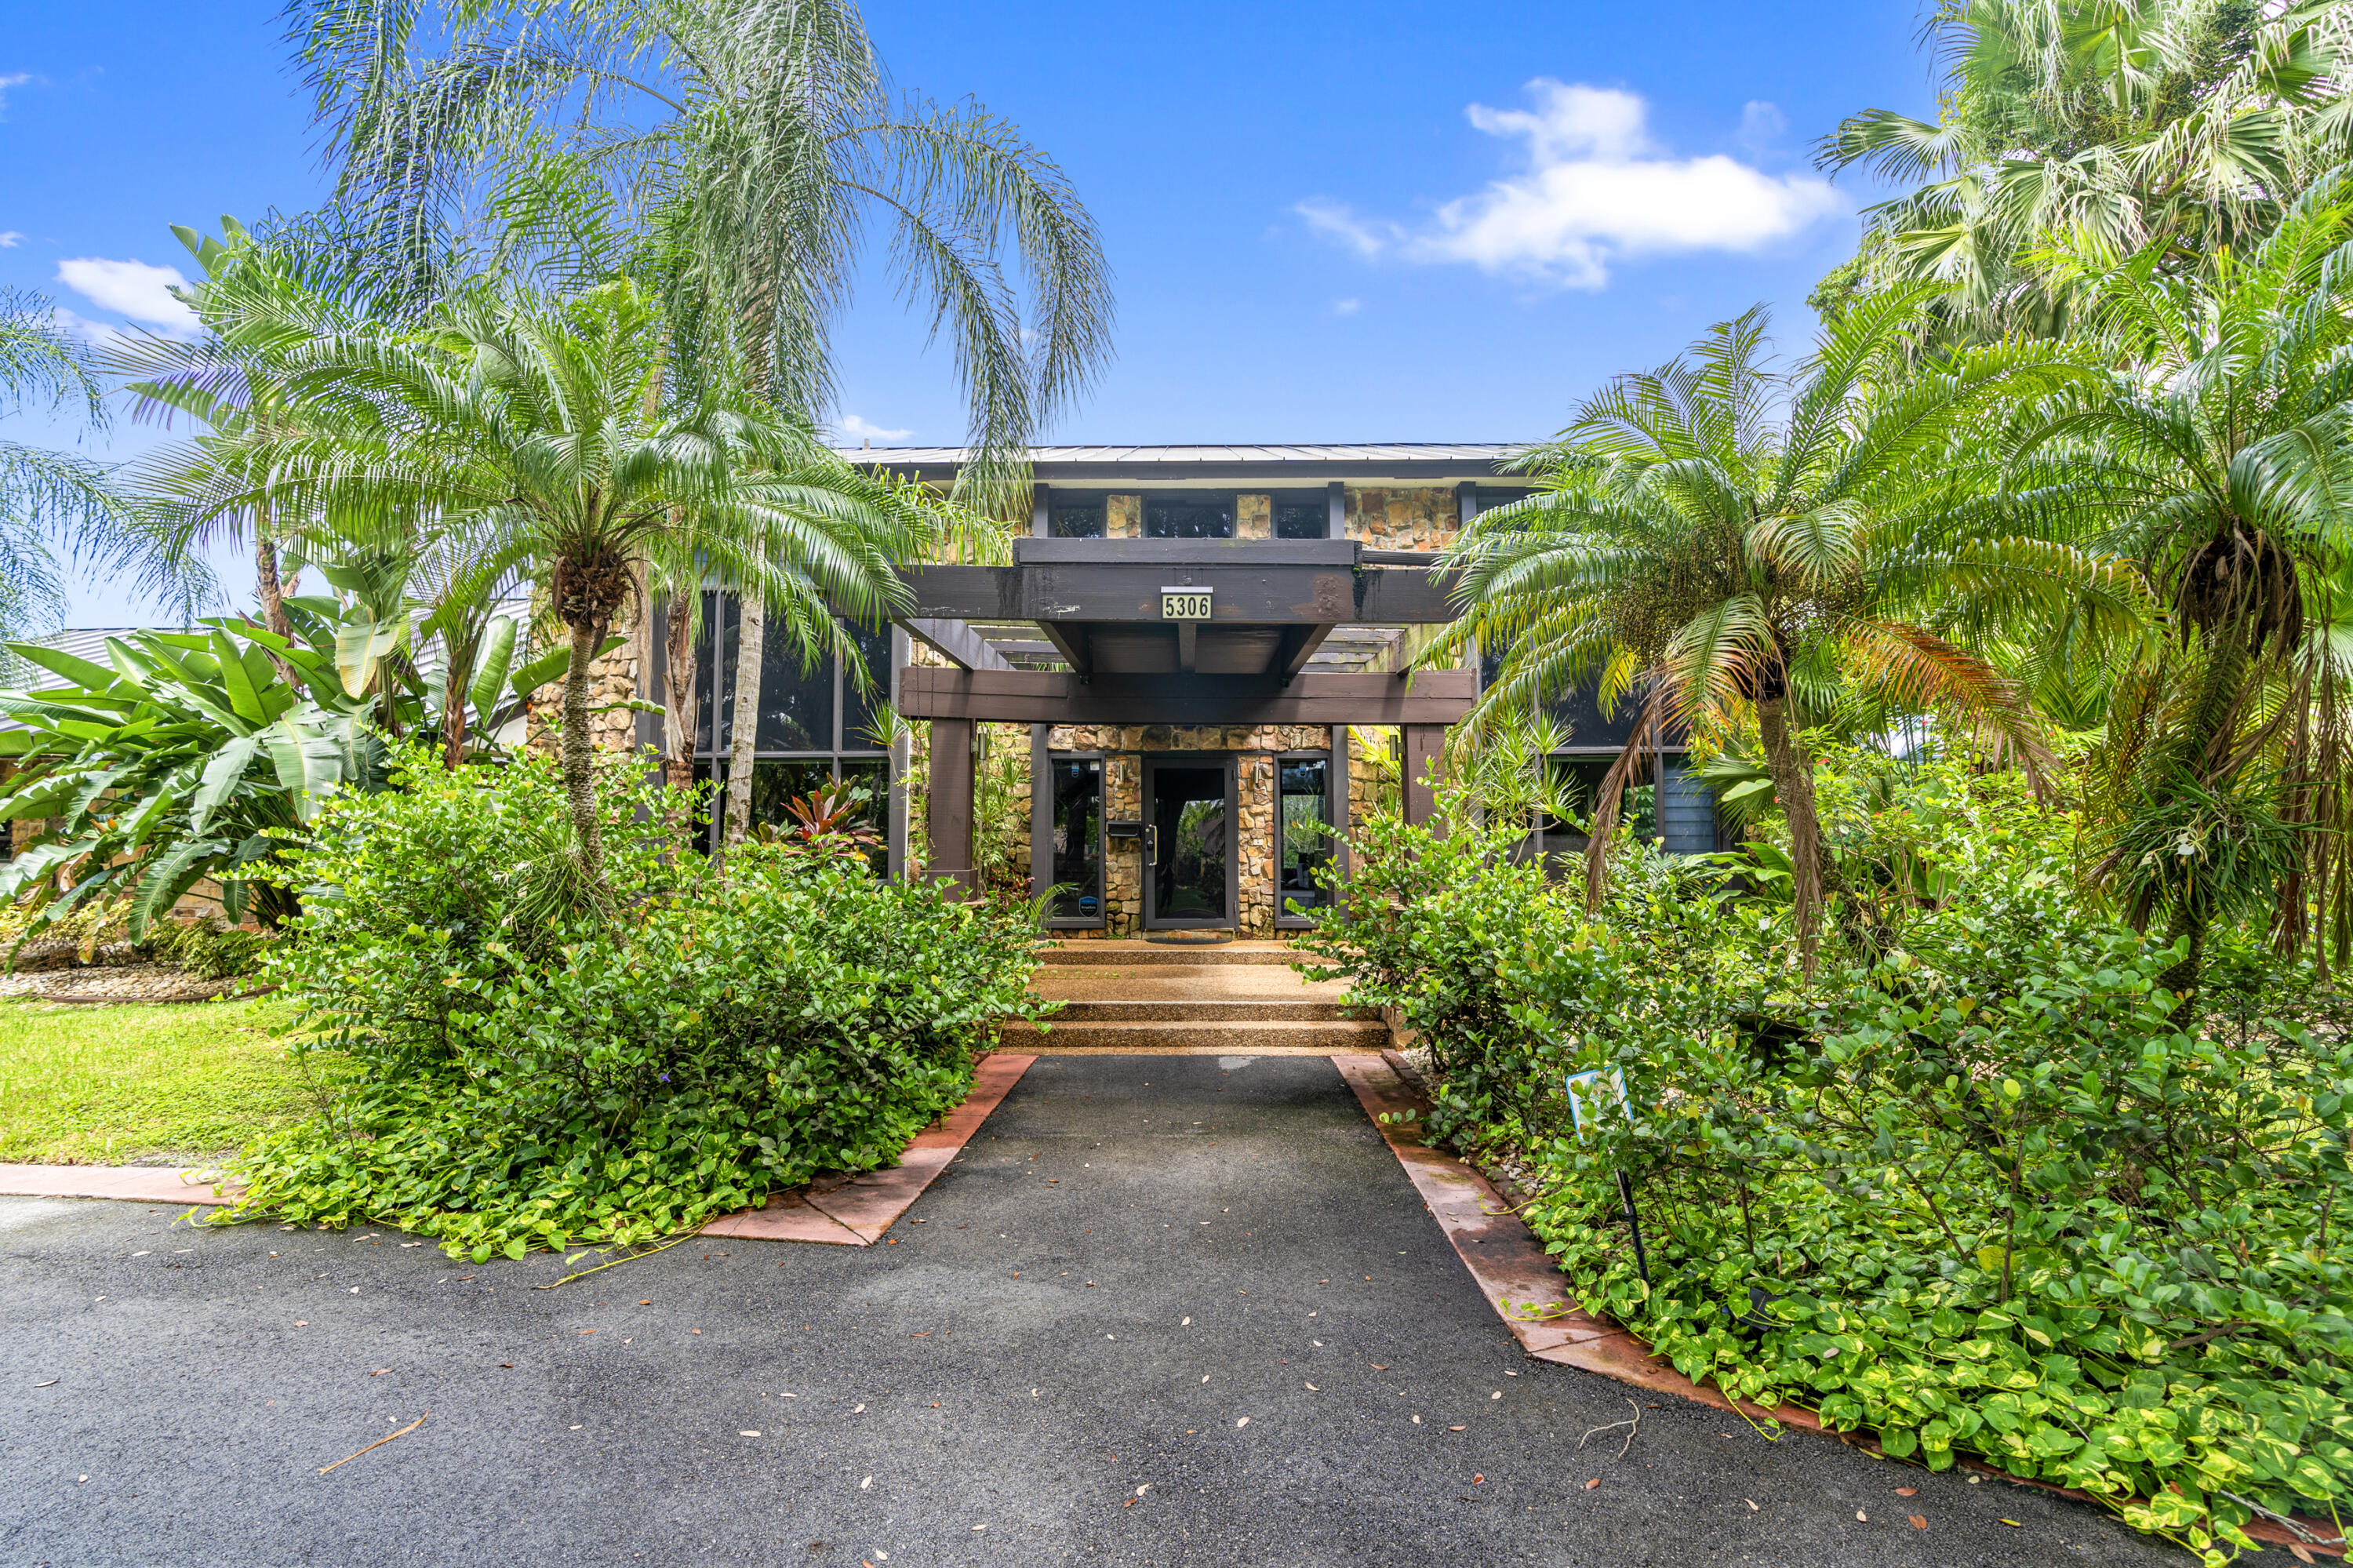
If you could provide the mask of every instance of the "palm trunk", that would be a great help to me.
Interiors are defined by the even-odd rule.
[[[592,887],[602,891],[605,881],[601,832],[595,794],[593,738],[590,732],[589,693],[592,662],[603,641],[603,629],[593,621],[575,621],[571,626],[571,659],[564,684],[560,747],[561,768],[576,838],[582,871]]]
[[[442,729],[446,766],[453,769],[462,766],[468,732],[467,691],[472,673],[472,665],[480,654],[480,636],[476,636],[471,645],[462,651],[451,641],[445,664]]]
[[[1790,827],[1794,913],[1805,975],[1810,980],[1816,970],[1823,879],[1820,827],[1809,762],[1798,753],[1788,726],[1786,694],[1760,698],[1757,704],[1760,733],[1777,796]]]
[[[729,845],[739,842],[748,834],[760,705],[765,639],[765,597],[755,592],[739,596],[739,627],[737,641],[737,664],[723,842]]]

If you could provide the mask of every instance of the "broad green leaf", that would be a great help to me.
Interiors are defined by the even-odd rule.
[[[53,648],[28,642],[10,642],[5,645],[19,656],[82,687],[101,692],[112,691],[120,683],[115,672]]]
[[[569,673],[570,651],[568,646],[556,649],[514,672],[509,685],[515,697],[527,699],[541,687],[564,678]],[[611,636],[598,649],[596,656],[600,658],[621,645],[627,640],[620,636]]]
[[[224,689],[233,711],[252,725],[268,723],[260,694],[244,664],[237,646],[225,632],[215,629],[211,635],[214,652],[219,662]]]
[[[478,667],[467,695],[481,727],[488,728],[512,662],[519,631],[518,621],[506,616],[494,619],[486,633],[478,658]]]
[[[364,694],[374,678],[377,662],[399,642],[403,629],[396,623],[387,624],[370,621],[353,621],[337,628],[335,662],[345,694],[355,698]]]
[[[143,939],[150,923],[160,913],[168,913],[180,896],[208,872],[207,859],[230,846],[223,840],[189,838],[173,848],[153,865],[142,865],[138,895],[133,904],[128,925],[132,940]]]
[[[189,832],[199,835],[204,832],[212,812],[229,796],[250,766],[262,742],[259,736],[242,736],[231,740],[205,768],[200,783],[191,801]]]

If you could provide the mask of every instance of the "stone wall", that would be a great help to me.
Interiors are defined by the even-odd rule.
[[[640,643],[632,628],[616,628],[627,640],[591,664],[588,701],[592,709],[606,709],[590,715],[591,736],[597,751],[625,755],[636,748],[638,715],[624,705],[640,697]],[[557,747],[551,721],[561,717],[565,683],[559,681],[539,687],[526,702],[526,746],[534,752],[554,757]],[[646,700],[659,700],[658,693]]]
[[[1345,489],[1346,535],[1374,550],[1435,551],[1451,541],[1460,527],[1460,503],[1453,487],[1349,487]]]
[[[1137,538],[1142,536],[1143,498],[1140,494],[1114,494],[1105,497],[1105,536],[1111,538]]]
[[[1240,935],[1272,938],[1279,912],[1280,855],[1276,756],[1282,752],[1324,751],[1330,746],[1330,730],[1323,726],[1059,726],[1050,729],[1050,750],[1104,753],[1106,814],[1108,820],[1138,820],[1143,814],[1143,764],[1145,756],[1196,751],[1235,756],[1239,857],[1235,869],[1237,921]],[[1133,938],[1144,934],[1143,848],[1139,841],[1117,841],[1108,844],[1104,893],[1107,925],[1102,932],[1065,931],[1064,937]]]
[[[1271,496],[1264,493],[1242,493],[1236,496],[1235,537],[1244,539],[1265,539],[1271,537]]]

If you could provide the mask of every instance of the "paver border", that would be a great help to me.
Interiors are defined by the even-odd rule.
[[[708,1224],[697,1234],[863,1246],[874,1245],[942,1172],[1033,1063],[1035,1055],[992,1052],[976,1065],[974,1089],[966,1100],[913,1139],[895,1166],[811,1184],[807,1190],[774,1194],[765,1206],[723,1216]],[[61,1197],[212,1206],[233,1204],[242,1196],[243,1186],[219,1182],[217,1171],[201,1168],[0,1164],[0,1196]]]
[[[1422,1141],[1419,1129],[1430,1101],[1407,1078],[1393,1051],[1376,1057],[1335,1054],[1333,1062],[1397,1158],[1489,1304],[1530,1357],[1601,1375],[1629,1385],[1820,1435],[1884,1458],[1869,1436],[1827,1429],[1817,1413],[1794,1404],[1772,1408],[1729,1399],[1717,1389],[1694,1383],[1630,1331],[1577,1307],[1551,1256],[1488,1181],[1466,1162]],[[2308,1552],[2345,1558],[2349,1542],[2330,1537],[2331,1522],[2298,1517],[2295,1522],[2318,1540],[2302,1538],[2260,1518],[2244,1527],[2251,1537],[2268,1545],[2301,1545]],[[2098,1503],[2082,1491],[2015,1476],[1966,1457],[1962,1467],[2088,1504]]]

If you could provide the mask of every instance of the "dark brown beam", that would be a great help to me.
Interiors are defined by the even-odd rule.
[[[1092,674],[1092,655],[1085,626],[1080,625],[1064,626],[1050,622],[1039,622],[1040,629],[1071,671],[1082,680]]]
[[[953,880],[960,885],[960,897],[974,897],[977,878],[974,867],[974,773],[976,726],[969,718],[944,717],[934,721],[929,736],[927,818],[931,858],[925,873],[933,880]],[[951,673],[910,667],[902,675]],[[1002,672],[956,672],[960,674],[987,673],[1002,676]]]
[[[1330,625],[1318,624],[1288,628],[1279,648],[1273,671],[1279,681],[1287,683],[1304,668],[1333,630]]]
[[[1304,671],[1283,688],[1268,676],[1096,674],[1088,682],[1060,672],[985,672],[910,667],[900,672],[901,713],[908,718],[1022,723],[1147,725],[1406,725],[1438,731],[1464,715],[1477,697],[1474,672],[1428,670],[1409,680],[1386,673]]]
[[[1445,733],[1441,726],[1409,723],[1403,727],[1403,810],[1408,825],[1430,824],[1437,815],[1435,791],[1427,780],[1440,754]],[[1470,672],[1454,672],[1469,678]]]
[[[910,633],[963,668],[1004,669],[1011,666],[975,629],[960,620],[934,619],[912,619],[903,623]]]
[[[1176,631],[1178,670],[1188,674],[1195,672],[1198,659],[1198,626],[1197,622],[1185,621],[1177,623]]]
[[[1444,623],[1457,618],[1445,588],[1430,569],[1248,565],[1216,562],[1182,567],[1146,563],[1043,564],[1012,567],[953,566],[902,568],[916,617],[1036,621],[1160,621],[1161,588],[1180,582],[1212,591],[1216,623],[1259,624],[1325,623]]]

